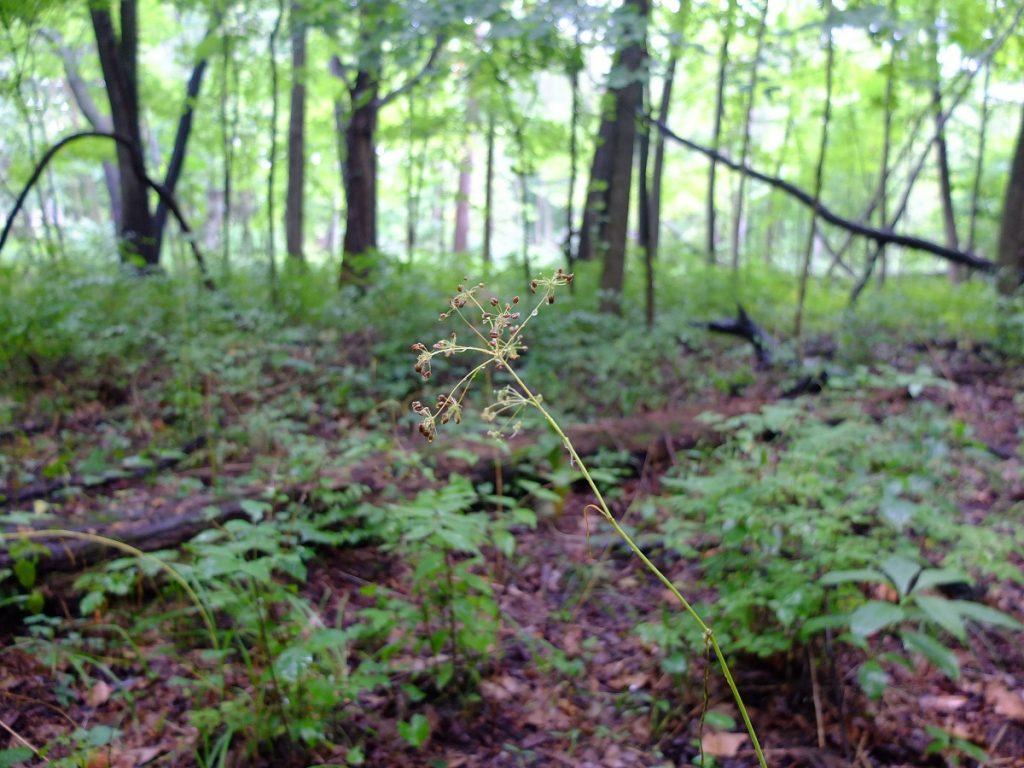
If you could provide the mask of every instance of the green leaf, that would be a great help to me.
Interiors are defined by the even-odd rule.
[[[36,576],[36,565],[34,560],[24,559],[18,559],[13,566],[13,570],[21,586],[25,588],[30,588],[35,584]]]
[[[870,699],[878,701],[882,697],[890,679],[888,674],[879,662],[874,660],[869,660],[860,666],[857,673],[858,681],[861,688]]]
[[[844,583],[857,582],[865,582],[888,583],[889,579],[882,573],[873,569],[854,569],[852,570],[846,570],[834,571],[827,573],[821,578],[819,583],[826,586],[832,586]]]
[[[868,637],[886,627],[903,620],[905,616],[904,610],[900,607],[891,603],[873,600],[866,603],[858,608],[850,617],[850,629],[853,634],[862,637]]]
[[[937,668],[953,680],[958,680],[960,673],[959,664],[953,652],[947,648],[932,636],[917,631],[908,631],[901,634],[904,647],[907,651],[918,653],[923,656]]]
[[[12,748],[0,750],[0,768],[6,768],[26,762],[34,757],[34,753],[29,749],[25,747]]]
[[[426,717],[419,713],[415,713],[408,722],[399,722],[397,726],[400,736],[413,747],[418,749],[422,747],[425,743],[430,734],[430,724]]]
[[[913,592],[918,592],[935,586],[960,582],[968,582],[969,578],[963,572],[953,569],[933,569],[929,568],[921,571],[914,585]]]
[[[924,613],[926,617],[944,629],[962,642],[966,642],[967,638],[966,629],[954,604],[945,598],[937,596],[915,595],[914,600]]]
[[[955,607],[960,616],[964,618],[997,627],[1018,631],[1024,631],[1024,625],[1009,615],[985,605],[969,601],[956,600],[951,602]]]
[[[915,577],[921,570],[920,566],[912,560],[898,555],[891,555],[882,562],[881,568],[891,579],[901,597],[906,596]]]
[[[105,601],[105,597],[103,593],[94,591],[89,593],[80,601],[79,608],[81,615],[87,616],[102,607]]]
[[[251,499],[244,499],[239,502],[240,508],[249,516],[252,521],[257,522],[261,521],[266,513],[272,510],[271,504]]]

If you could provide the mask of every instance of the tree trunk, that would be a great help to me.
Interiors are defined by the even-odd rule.
[[[662,182],[664,169],[665,141],[663,134],[659,131],[655,140],[654,154],[649,193],[649,210],[648,215],[649,225],[647,253],[652,264],[657,260],[660,243]],[[674,56],[670,59],[662,90],[659,108],[659,120],[667,126],[678,59]]]
[[[979,210],[980,190],[983,172],[986,147],[986,140],[990,107],[990,86],[991,62],[986,62],[983,84],[983,93],[980,118],[977,154],[975,166],[974,179],[972,189],[968,238],[966,250],[970,252],[974,251],[976,240],[976,229]]]
[[[931,60],[933,67],[933,80],[931,86],[931,94],[932,110],[936,128],[935,137],[936,162],[940,191],[940,200],[942,208],[943,224],[946,245],[953,249],[958,248],[958,239],[952,195],[950,170],[945,128],[948,116],[944,115],[942,105],[939,32],[937,23],[931,34],[933,49]],[[948,271],[950,281],[955,284],[962,281],[965,271],[958,265],[950,263]],[[933,16],[938,19],[937,9],[933,2],[932,10]]]
[[[455,209],[455,220],[453,238],[453,253],[458,254],[463,254],[469,251],[469,227],[473,161],[472,132],[478,120],[478,108],[475,99],[469,98],[467,105],[466,115],[467,125],[467,131],[464,138],[465,144],[464,153],[459,166],[458,186]]]
[[[649,8],[648,0],[628,0],[622,8],[634,16],[637,28],[628,40],[624,41],[615,58],[612,70],[624,70],[631,77],[628,83],[608,89],[592,165],[586,205],[580,233],[580,247],[578,256],[582,261],[596,256],[598,242],[602,247],[601,306],[604,311],[621,312],[621,296],[624,279],[626,241],[636,133],[637,110],[642,105],[643,87],[638,75],[646,59],[646,25]]]
[[[1009,180],[1007,185],[1000,229],[997,259],[1000,270],[998,285],[999,292],[1004,295],[1012,295],[1024,281],[1024,111],[1022,111],[1022,120]]]
[[[278,73],[276,44],[280,32],[285,11],[285,0],[278,0],[276,19],[268,40],[270,64],[271,88],[270,145],[268,152],[268,168],[266,194],[267,216],[267,254],[271,296],[271,303],[276,306],[278,297],[275,239],[276,233],[274,194],[277,147],[277,128],[279,105]]]
[[[563,250],[568,272],[573,273],[575,260],[574,243],[575,211],[574,206],[578,168],[578,130],[580,119],[580,92],[579,81],[583,63],[578,33],[573,51],[573,58],[570,63],[568,72],[571,94],[570,143],[569,151],[570,159],[570,174],[568,184],[566,210],[566,231]],[[574,292],[576,283],[569,283],[570,292]]]
[[[725,88],[728,74],[729,56],[729,47],[733,30],[734,1],[729,0],[726,22],[720,49],[714,124],[711,145],[711,149],[716,152],[720,149],[721,132],[725,107]],[[715,264],[717,260],[716,253],[717,248],[716,209],[715,200],[717,163],[712,159],[709,168],[706,213],[707,220],[706,241],[707,259],[709,264]]]
[[[648,165],[650,150],[650,125],[645,123],[642,127],[639,139],[638,190],[638,243],[643,253],[645,272],[645,322],[648,329],[653,328],[655,305],[654,274],[654,263],[651,253],[651,232],[650,191],[648,179]],[[646,99],[650,103],[649,90]]]
[[[945,239],[947,246],[954,249],[958,248],[958,238],[952,196],[950,172],[947,145],[944,128],[941,123],[942,119],[942,109],[941,94],[937,85],[933,88],[932,97],[936,120],[938,126],[935,145],[942,208]],[[951,264],[949,268],[949,278],[952,283],[960,283],[965,273],[959,265]]]
[[[346,156],[344,185],[346,200],[346,229],[343,244],[343,261],[340,279],[341,284],[363,284],[370,272],[367,256],[377,247],[376,230],[376,161],[375,134],[378,116],[377,83],[375,76],[365,69],[357,73],[351,97],[353,108],[346,126],[345,144]]]
[[[762,0],[754,57],[752,62],[744,120],[743,134],[740,163],[745,166],[749,160],[752,129],[752,120],[766,28],[766,18],[769,0]],[[741,230],[745,197],[745,189],[746,175],[740,174],[734,204],[731,233],[731,263],[733,270],[737,270],[739,266],[741,238]]]
[[[492,247],[493,221],[493,198],[496,130],[494,110],[489,107],[488,112],[485,181],[485,200],[483,230],[482,260],[485,273],[488,272],[493,262]]]
[[[305,108],[306,24],[301,18],[302,7],[294,1],[291,6],[292,79],[288,136],[288,175],[285,218],[287,252],[289,259],[296,263],[304,263],[303,239],[304,219],[305,138],[304,125]]]
[[[835,53],[831,26],[827,28],[826,35],[826,95],[819,150],[815,172],[815,180],[813,192],[814,204],[801,269],[794,329],[797,350],[796,354],[798,367],[803,365],[803,316],[814,246],[818,212],[820,203],[832,110],[833,80]],[[826,14],[826,24],[831,23],[833,8],[831,0],[826,0],[825,8]]]
[[[147,268],[155,267],[159,262],[160,248],[169,211],[163,198],[158,204],[155,213],[150,210],[147,184],[139,175],[133,153],[143,165],[141,171],[145,173],[142,135],[140,126],[137,75],[138,21],[136,0],[122,0],[120,6],[120,38],[115,31],[109,3],[99,0],[90,6],[90,14],[111,111],[111,122],[115,133],[125,136],[133,145],[127,148],[118,141],[117,152],[122,218],[119,235],[123,260],[139,260]],[[168,195],[172,196],[183,168],[192,122],[194,104],[198,96],[207,62],[203,58],[194,67],[187,86],[185,108],[179,120],[173,148],[163,185]]]
[[[119,39],[114,29],[109,3],[95,3],[90,6],[90,15],[97,43],[97,48],[109,100],[114,131],[131,139],[141,157],[143,148],[139,119],[135,56],[138,36],[136,0],[121,0],[121,34]],[[159,249],[154,218],[149,205],[148,191],[145,183],[136,172],[131,149],[117,144],[118,170],[122,204],[122,218],[120,234],[122,260],[140,259],[145,266],[154,267],[159,261]]]
[[[888,215],[888,195],[889,163],[891,148],[895,79],[895,70],[897,59],[897,35],[893,33],[890,40],[891,47],[884,100],[883,144],[877,196],[879,209],[879,227],[886,227]],[[879,271],[879,285],[884,285],[887,274],[887,259],[884,245],[879,245],[878,249]],[[889,7],[891,22],[894,26],[897,22],[896,0],[890,0]]]

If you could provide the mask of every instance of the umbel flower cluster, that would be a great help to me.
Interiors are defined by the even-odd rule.
[[[457,354],[470,353],[481,356],[482,360],[462,377],[450,391],[439,395],[433,408],[418,401],[412,402],[412,410],[422,418],[419,430],[429,442],[436,436],[437,426],[452,421],[459,423],[462,417],[462,403],[475,377],[489,366],[501,371],[511,371],[511,362],[517,360],[527,348],[523,338],[523,330],[543,305],[554,303],[556,288],[572,283],[573,275],[559,268],[552,276],[531,281],[530,292],[539,297],[535,305],[525,314],[519,295],[504,303],[495,296],[485,297],[483,282],[470,286],[467,278],[457,287],[456,292],[448,301],[448,309],[440,314],[439,320],[444,321],[454,316],[458,317],[468,330],[470,341],[463,344],[455,332],[428,347],[419,341],[411,347],[417,355],[415,371],[428,381],[432,374],[431,363],[436,356],[450,357]],[[528,401],[522,392],[511,386],[500,391],[497,401],[483,412],[484,420],[493,421],[500,415],[509,415],[510,421]]]

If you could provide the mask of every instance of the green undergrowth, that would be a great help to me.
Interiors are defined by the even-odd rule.
[[[520,476],[505,486],[500,476],[478,486],[458,475],[437,483],[431,457],[395,447],[415,421],[408,405],[425,389],[409,372],[409,347],[454,285],[428,264],[385,268],[367,293],[339,292],[325,269],[285,274],[274,307],[261,272],[236,269],[217,295],[174,275],[141,279],[101,268],[0,277],[0,430],[69,415],[97,401],[103,405],[102,439],[90,442],[93,427],[0,443],[0,476],[16,486],[41,478],[90,484],[175,455],[186,437],[205,435],[210,442],[182,465],[209,473],[209,487],[192,477],[175,478],[177,495],[250,493],[240,518],[213,526],[179,549],[156,554],[195,591],[194,600],[154,561],[123,556],[77,577],[69,616],[59,616],[52,591],[35,575],[44,551],[27,537],[6,541],[15,563],[0,575],[0,600],[24,619],[13,646],[48,665],[58,706],[70,710],[102,682],[119,706],[114,717],[73,728],[40,747],[55,765],[81,766],[144,726],[133,706],[136,676],[167,688],[198,734],[185,757],[205,766],[241,763],[287,764],[306,754],[359,764],[376,739],[392,738],[412,752],[430,742],[438,703],[468,719],[481,710],[479,683],[502,668],[509,645],[527,646],[539,671],[572,682],[585,676],[588,652],[578,656],[525,632],[501,612],[497,587],[526,565],[520,534],[560,520],[584,477],[555,432],[522,449]],[[725,441],[680,454],[657,496],[639,498],[626,526],[659,567],[695,589],[696,605],[735,664],[751,655],[779,659],[844,643],[858,655],[857,684],[875,699],[923,659],[953,680],[963,673],[964,654],[996,633],[1019,633],[1019,623],[987,603],[986,588],[1023,580],[1010,555],[1024,545],[1013,507],[990,510],[983,520],[965,517],[961,497],[973,483],[1003,484],[990,452],[927,397],[944,384],[915,358],[898,370],[871,360],[878,346],[928,344],[950,337],[984,343],[1013,358],[1024,352],[1024,314],[977,281],[954,289],[938,278],[898,277],[866,292],[854,313],[845,312],[846,285],[818,286],[807,307],[811,333],[835,338],[838,348],[825,394],[714,422]],[[559,418],[586,419],[698,401],[712,390],[740,391],[754,380],[746,347],[710,336],[694,323],[733,315],[737,299],[786,347],[794,289],[791,276],[758,266],[739,273],[659,265],[659,315],[653,330],[643,327],[640,285],[629,284],[624,318],[598,314],[591,305],[598,274],[591,264],[534,321],[517,369]],[[671,694],[645,692],[628,706],[647,707],[667,738],[689,725],[682,714],[700,701],[705,637],[694,626],[636,597],[634,630],[678,684]],[[392,481],[376,495],[357,484],[340,491],[330,482],[373,451],[385,452]],[[361,547],[372,549],[384,569],[330,582],[332,558]],[[20,505],[0,521],[7,530],[39,524],[63,499]],[[604,495],[616,501],[628,457],[613,456],[591,474]],[[911,403],[879,421],[865,414],[864,400],[895,391]],[[516,270],[492,276],[489,286],[501,297],[527,291]],[[461,373],[438,354],[430,388],[455,385]],[[397,726],[390,736],[375,734],[366,720],[385,703]],[[573,585],[567,605],[589,593],[589,575]],[[476,421],[481,404],[465,401],[466,421]],[[231,463],[247,465],[244,475],[221,477]],[[213,637],[202,621],[203,610],[213,616]]]

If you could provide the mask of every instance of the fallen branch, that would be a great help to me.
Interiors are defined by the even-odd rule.
[[[783,179],[766,174],[732,160],[721,153],[679,136],[664,124],[649,114],[644,114],[645,119],[660,130],[666,137],[687,148],[700,153],[714,161],[722,164],[734,171],[739,172],[784,192],[806,206],[815,210],[822,220],[853,233],[870,239],[881,245],[892,244],[915,250],[926,252],[953,263],[986,273],[995,273],[998,269],[996,264],[974,254],[945,246],[936,242],[898,233],[889,228],[879,229],[841,216],[814,199],[813,195]]]
[[[120,471],[104,475],[94,480],[79,476],[49,481],[41,481],[32,483],[6,495],[0,492],[0,507],[9,507],[26,502],[49,497],[73,487],[81,487],[93,490],[109,486],[124,480],[138,480],[174,467],[189,455],[205,446],[207,441],[206,436],[200,436],[185,444],[180,450],[181,456],[161,458],[150,466],[141,466],[126,472]]]
[[[754,321],[750,317],[742,305],[737,304],[737,317],[715,321],[694,323],[697,326],[718,333],[735,336],[746,340],[753,346],[759,367],[770,368],[774,362],[774,349],[776,345],[776,341]]]
[[[157,519],[143,518],[146,513],[126,514],[124,519],[108,525],[88,525],[75,528],[111,538],[147,552],[179,546],[204,530],[232,519],[247,517],[246,502],[264,499],[264,487],[254,488],[229,498],[220,498],[210,495],[193,496],[162,512]],[[691,448],[700,443],[718,444],[724,435],[699,417],[709,408],[694,407],[671,411],[659,411],[621,419],[609,419],[573,427],[568,433],[583,455],[609,448],[644,454],[651,450],[663,450],[666,442],[679,449]],[[503,443],[485,442],[436,443],[426,451],[436,464],[435,481],[457,473],[466,475],[479,482],[492,478],[497,461],[507,475],[536,444],[537,434],[524,434]],[[315,481],[294,486],[284,492],[290,500],[302,500],[317,492],[342,490],[357,484],[376,493],[395,484],[387,457],[376,453],[347,468],[324,474]],[[36,569],[38,575],[55,572],[76,572],[102,561],[113,553],[95,540],[62,540],[42,541],[49,554],[37,560]],[[753,400],[738,400],[715,404],[713,411],[725,417],[756,410],[764,403]],[[0,568],[10,567],[13,559],[7,552],[0,552]],[[55,521],[51,518],[40,524],[51,529]]]

